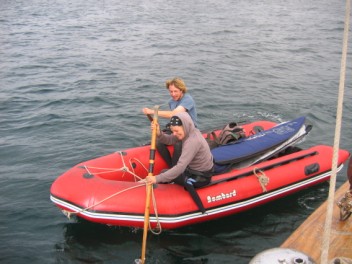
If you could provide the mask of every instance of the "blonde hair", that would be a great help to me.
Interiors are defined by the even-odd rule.
[[[184,93],[188,92],[187,91],[187,88],[184,81],[180,78],[176,77],[174,78],[166,81],[166,88],[169,89],[169,86],[172,85],[173,85]]]

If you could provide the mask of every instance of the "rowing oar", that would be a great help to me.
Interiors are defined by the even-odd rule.
[[[148,119],[152,122],[153,122],[153,117],[149,114],[147,114]]]
[[[149,224],[150,204],[150,199],[152,188],[152,184],[147,184],[146,189],[146,201],[144,219],[143,241],[142,242],[142,250],[140,263],[145,264],[146,247],[148,228]],[[154,113],[153,120],[154,126],[152,131],[151,142],[150,152],[149,167],[148,176],[153,176],[154,162],[155,158],[156,146],[156,138],[157,132],[156,125],[158,122],[158,110],[159,106],[155,106],[154,109]]]

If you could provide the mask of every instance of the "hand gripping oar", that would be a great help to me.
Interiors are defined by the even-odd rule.
[[[150,204],[150,199],[152,188],[152,184],[147,184],[146,189],[147,187],[146,194],[146,202],[144,218],[144,227],[143,234],[142,249],[141,258],[139,263],[145,264],[146,247],[148,228],[149,224]],[[154,114],[153,119],[154,127],[152,131],[151,142],[150,154],[149,167],[148,176],[153,176],[154,162],[155,158],[156,146],[156,140],[157,130],[156,125],[158,121],[158,110],[159,106],[155,106],[154,109]]]

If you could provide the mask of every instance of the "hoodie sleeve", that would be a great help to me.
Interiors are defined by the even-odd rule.
[[[173,167],[167,171],[156,176],[156,182],[159,183],[164,182],[162,183],[170,182],[180,175],[185,171],[187,167],[199,171],[207,171],[211,169],[213,165],[212,156],[208,144],[198,129],[196,129],[192,120],[188,113],[184,112],[181,112],[176,115],[181,119],[183,126],[185,136],[182,140],[182,152],[177,164]],[[177,142],[178,140],[175,136],[171,135],[164,134],[157,137],[162,143],[171,145]]]
[[[162,133],[158,136],[158,140],[162,143],[166,145],[175,145],[173,144],[177,143],[178,139],[174,136],[173,135],[165,134],[164,132],[160,132]]]
[[[177,164],[167,171],[156,176],[155,175],[157,184],[158,183],[162,183],[171,182],[185,171],[187,167],[191,162],[194,158],[194,157],[198,152],[198,148],[197,144],[183,144],[182,151],[181,155],[177,163]]]

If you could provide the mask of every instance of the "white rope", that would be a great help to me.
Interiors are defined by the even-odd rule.
[[[333,209],[335,188],[336,186],[336,180],[338,157],[338,153],[340,138],[341,122],[342,118],[343,106],[344,88],[346,67],[347,47],[349,26],[350,10],[350,0],[346,0],[345,24],[344,31],[343,45],[342,54],[340,76],[339,90],[337,110],[336,124],[335,131],[335,136],[333,149],[332,174],[330,180],[330,184],[328,201],[327,206],[327,211],[324,230],[322,245],[321,260],[321,264],[328,264],[328,258],[330,239],[331,228]]]
[[[84,165],[84,167],[89,174],[93,175],[89,169],[103,170],[100,172],[94,172],[94,175],[97,175],[106,173],[123,171],[129,173],[139,180],[139,181],[144,180],[136,174],[127,167],[121,151],[116,152],[119,153],[123,164],[122,168],[117,169],[113,168],[107,168],[88,166]],[[105,201],[110,199],[115,196],[127,191],[143,186],[147,186],[146,182],[142,181],[141,184],[119,191],[90,206],[75,212],[71,212],[64,210],[62,210],[65,215],[70,219],[72,214],[78,214],[86,211],[104,202]],[[149,228],[152,233],[156,235],[161,235],[162,229],[158,215],[157,209],[157,205],[155,197],[153,187],[152,190],[152,196],[153,206],[155,214],[156,220],[156,228],[158,231],[153,230],[149,221]],[[148,173],[148,170],[140,160],[133,158],[129,160],[130,167],[133,168],[132,164],[132,160],[139,163]]]
[[[133,158],[133,160],[135,160],[137,162],[143,167],[146,172],[148,172],[148,170],[144,165],[142,162],[137,159]],[[134,173],[134,170],[133,173],[130,172],[133,176],[139,180],[142,180],[142,178],[138,176],[138,175]],[[132,159],[130,159],[130,164],[131,168],[133,168],[132,163]]]
[[[89,167],[85,165],[84,166],[84,167],[87,171],[89,174],[93,174],[89,171],[89,169],[93,169],[102,170],[101,172],[94,172],[95,175],[103,174],[112,172],[127,171],[128,171],[128,168],[127,167],[123,167],[119,169],[111,168],[107,168],[99,167],[89,166]]]
[[[123,165],[121,168],[106,168],[90,166],[89,167],[85,165],[84,166],[84,167],[87,171],[89,174],[93,175],[90,171],[89,169],[103,170],[100,172],[94,172],[94,175],[98,175],[107,173],[123,171],[129,173],[139,180],[142,180],[142,178],[137,175],[134,171],[132,171],[127,167],[123,158],[123,155],[121,151],[117,152],[115,152],[120,154]],[[136,161],[137,162],[144,168],[146,172],[148,172],[147,168],[137,159],[133,158],[129,160],[130,166],[132,168],[133,168],[132,164],[132,160]],[[124,176],[123,174],[122,179]]]
[[[143,183],[141,184],[127,188],[123,190],[117,192],[111,195],[96,203],[88,207],[87,207],[75,212],[69,212],[65,210],[65,214],[70,220],[71,215],[74,214],[78,214],[86,211],[92,208],[117,195],[130,190],[133,189],[146,185]]]
[[[152,188],[152,198],[153,206],[155,214],[156,220],[156,230],[154,230],[151,228],[150,221],[149,222],[149,229],[154,235],[158,235],[162,233],[162,229],[158,215],[156,200],[154,194],[154,188]]]

